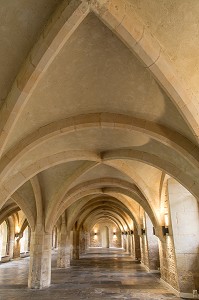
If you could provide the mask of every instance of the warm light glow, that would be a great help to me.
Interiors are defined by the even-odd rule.
[[[168,227],[169,223],[168,213],[165,213],[164,217],[165,221],[165,226]]]
[[[113,231],[113,240],[116,240],[117,239],[116,230],[115,228]]]
[[[134,227],[134,222],[132,220],[129,224],[130,229],[133,229]]]
[[[16,227],[16,233],[19,233],[20,231],[20,229],[18,225]]]

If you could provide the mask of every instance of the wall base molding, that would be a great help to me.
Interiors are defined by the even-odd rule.
[[[193,294],[191,293],[183,293],[179,291],[178,291],[174,288],[168,283],[162,279],[159,280],[168,288],[178,297],[180,297],[184,299],[196,299],[198,298],[194,298]]]
[[[178,297],[180,297],[180,292],[171,286],[171,285],[161,278],[160,277],[160,281],[170,290]]]
[[[160,274],[160,270],[152,270],[148,268],[150,267],[148,267],[142,263],[140,264],[145,268],[148,273],[155,273]]]
[[[193,294],[191,293],[180,293],[180,297],[184,298],[182,299],[196,299],[198,298],[194,298]]]

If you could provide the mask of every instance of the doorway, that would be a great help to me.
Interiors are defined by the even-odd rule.
[[[102,248],[109,248],[109,228],[106,226],[105,225],[102,229],[101,233],[102,243]]]

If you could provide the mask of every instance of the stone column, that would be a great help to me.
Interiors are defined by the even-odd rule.
[[[10,237],[9,242],[9,257],[12,259],[14,256],[14,252],[15,238],[14,237]]]
[[[130,235],[128,235],[128,251],[131,256],[132,254],[132,236]]]
[[[170,178],[168,181],[169,201],[170,213],[171,216],[170,221],[171,223],[169,227],[169,236],[173,234],[174,249],[176,258],[177,274],[178,278],[179,290],[179,296],[185,298],[191,298],[193,294],[193,290],[199,290],[199,251],[198,253],[199,245],[199,220],[198,216],[199,212],[199,207],[197,200],[181,185],[174,179]]]
[[[142,234],[141,238],[141,242],[142,262],[148,271],[158,271],[159,267],[159,254],[158,239],[153,233],[153,226],[151,221],[147,214],[145,213],[144,221],[145,225],[145,234]]]
[[[73,242],[72,255],[72,259],[74,260],[78,260],[79,258],[79,231],[75,230],[73,230]]]
[[[13,258],[19,258],[20,256],[20,238],[17,238],[14,242],[13,254]]]
[[[28,251],[30,251],[30,247],[31,235],[31,230],[29,226],[28,227]]]
[[[121,234],[121,245],[124,250],[124,238],[122,232]]]
[[[127,250],[127,239],[125,234],[123,234],[122,238],[123,242],[122,245],[123,243],[123,247],[126,253]]]
[[[80,233],[80,255],[85,253],[86,249],[86,234],[84,230],[81,230]]]
[[[125,235],[125,239],[126,243],[125,250],[128,254],[129,252],[129,242],[128,235]]]
[[[66,224],[64,223],[62,223],[60,232],[59,233],[59,243],[58,248],[57,263],[57,267],[60,268],[66,268],[70,267],[70,246],[71,248],[70,241],[70,232],[67,231]]]
[[[159,270],[160,265],[159,254],[158,238],[154,235],[153,230],[153,225],[148,215],[146,214],[145,214],[146,232],[147,241],[148,257],[148,264],[147,269],[148,267],[149,271],[155,271]]]
[[[39,228],[35,230],[37,231],[31,233],[30,256],[29,278],[28,279],[28,287],[34,289],[39,289],[44,288],[49,286],[51,281],[51,257],[52,237],[52,233],[45,233],[43,228]]]
[[[142,234],[140,237],[141,254],[141,262],[147,269],[148,271],[149,269],[149,261],[148,250],[147,239],[146,234]]]
[[[85,252],[89,249],[90,237],[90,235],[88,231],[85,231]]]
[[[133,260],[137,259],[136,258],[135,253],[135,247],[134,234],[133,234],[130,236],[131,240],[131,255]]]
[[[15,237],[15,231],[14,233],[15,226],[14,228],[13,219],[12,221],[11,217],[8,217],[9,223],[9,232],[8,247],[9,252],[8,252],[10,259],[12,259],[14,254]]]
[[[140,261],[141,260],[141,256],[140,241],[140,236],[138,235],[138,231],[136,227],[134,229],[134,233],[133,237],[134,239],[135,255],[135,259]]]
[[[166,236],[164,241],[159,241],[159,246],[160,262],[160,266],[161,280],[165,282],[177,292],[179,290],[179,286],[177,272],[176,260],[175,251],[174,247],[173,236],[169,235],[170,236]]]

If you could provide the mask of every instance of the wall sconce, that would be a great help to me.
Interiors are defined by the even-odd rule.
[[[130,232],[130,235],[134,235],[132,234],[134,233],[132,229]]]
[[[125,234],[126,235],[129,233],[126,231]]]
[[[169,234],[169,230],[168,227],[164,226],[162,226],[162,232],[164,236],[168,235]]]
[[[142,228],[141,231],[141,232],[143,236],[146,232],[144,228]]]
[[[167,211],[164,215],[164,224],[166,225],[162,226],[162,234],[165,236],[169,234],[169,227],[168,229],[169,223],[169,215]]]
[[[19,232],[15,233],[15,238],[17,239],[21,239],[23,237],[23,233],[22,232]]]

